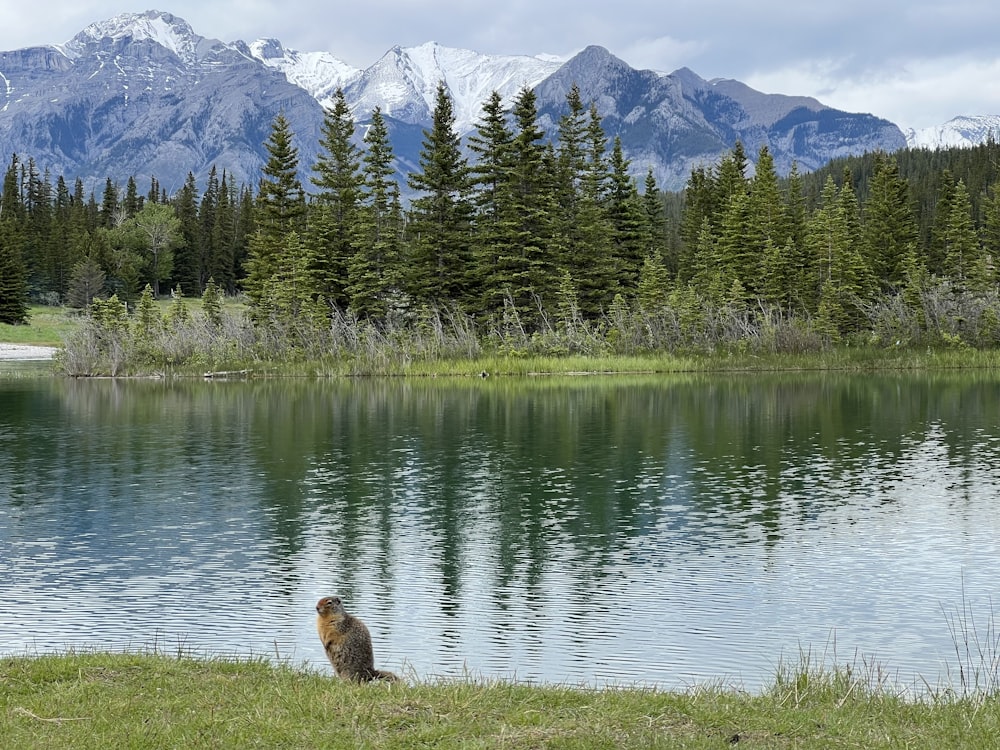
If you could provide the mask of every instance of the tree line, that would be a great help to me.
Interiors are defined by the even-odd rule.
[[[507,108],[495,91],[484,104],[479,121],[466,143],[456,134],[452,102],[440,83],[416,168],[405,180],[409,203],[405,207],[386,120],[376,107],[362,137],[341,91],[325,114],[319,153],[303,186],[294,132],[280,114],[265,145],[268,157],[255,191],[211,170],[202,195],[193,176],[171,197],[154,180],[143,196],[131,178],[122,194],[109,178],[100,202],[77,181],[73,188],[13,156],[0,200],[0,320],[23,320],[28,297],[86,307],[94,297],[137,299],[144,284],[200,295],[209,285],[230,294],[245,293],[255,324],[295,321],[321,328],[343,314],[379,326],[419,321],[428,309],[447,309],[479,325],[532,332],[588,328],[635,340],[637,348],[658,348],[654,330],[683,330],[686,343],[717,337],[720,323],[756,334],[775,321],[827,342],[877,331],[916,341],[932,327],[983,345],[1000,343],[997,258],[1000,254],[1000,200],[996,188],[997,145],[991,140],[976,149],[876,153],[836,162],[817,173],[779,178],[766,145],[751,160],[740,142],[716,164],[695,168],[681,194],[661,193],[650,169],[640,189],[618,139],[607,139],[595,106],[583,103],[578,87],[572,87],[552,139],[538,126],[535,93],[525,87]]]

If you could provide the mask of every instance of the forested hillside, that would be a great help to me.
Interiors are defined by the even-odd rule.
[[[432,126],[425,132],[419,167],[406,184],[417,197],[404,207],[384,120],[376,108],[359,149],[352,117],[341,93],[327,113],[310,184],[300,184],[296,138],[285,118],[277,117],[266,145],[270,157],[256,186],[239,185],[215,171],[200,195],[193,176],[171,197],[155,182],[141,190],[132,179],[122,188],[108,180],[102,196],[84,195],[82,183],[38,171],[30,157],[11,156],[0,199],[0,321],[23,320],[28,300],[87,307],[95,297],[136,300],[147,284],[154,295],[170,290],[198,296],[207,288],[246,295],[250,325],[326,331],[332,321],[348,319],[380,329],[419,324],[444,311],[480,336],[562,336],[554,351],[584,350],[583,339],[629,352],[738,344],[782,350],[816,347],[858,337],[867,342],[1000,344],[1000,305],[997,301],[1000,211],[996,182],[1000,148],[992,141],[974,149],[877,153],[837,162],[818,172],[779,179],[767,148],[749,156],[740,144],[718,164],[694,169],[683,194],[661,194],[652,176],[636,186],[618,140],[608,142],[597,113],[572,87],[553,142],[538,127],[535,94],[526,87],[507,111],[496,93],[485,103],[476,132],[465,145],[455,133],[452,104],[443,86],[439,88]]]

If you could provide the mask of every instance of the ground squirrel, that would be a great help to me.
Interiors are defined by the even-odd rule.
[[[374,668],[373,650],[370,634],[365,624],[359,619],[347,613],[339,597],[324,597],[316,604],[317,616],[317,629],[326,654],[338,676],[358,682],[365,682],[377,679],[392,681],[397,681],[398,677],[392,673]]]

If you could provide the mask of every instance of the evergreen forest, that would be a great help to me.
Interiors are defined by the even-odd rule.
[[[268,157],[256,186],[238,185],[224,172],[211,171],[200,189],[194,175],[172,196],[155,181],[141,189],[131,177],[123,188],[108,178],[101,195],[38,169],[33,159],[11,155],[0,193],[0,323],[24,322],[30,302],[88,309],[97,327],[161,331],[184,322],[180,312],[171,323],[152,319],[149,299],[205,295],[208,323],[221,324],[219,300],[236,295],[245,302],[239,335],[282,342],[282,353],[318,347],[368,331],[384,339],[400,332],[432,328],[462,342],[459,348],[560,353],[710,351],[726,347],[779,352],[816,350],[838,344],[996,347],[1000,342],[1000,189],[997,178],[1000,150],[993,140],[973,148],[874,153],[840,160],[817,172],[779,177],[766,145],[751,155],[740,142],[718,163],[697,167],[680,194],[660,191],[651,171],[639,185],[618,139],[607,138],[596,108],[571,88],[554,138],[539,129],[534,92],[525,87],[507,107],[496,92],[484,104],[475,132],[464,141],[456,133],[451,99],[441,83],[417,167],[401,186],[385,119],[376,107],[362,137],[341,91],[326,113],[317,163],[301,166],[291,124],[279,114],[265,145]]]

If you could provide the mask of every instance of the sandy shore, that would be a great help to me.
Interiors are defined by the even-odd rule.
[[[6,343],[0,343],[0,360],[45,360],[52,359],[57,349],[56,347],[27,345]]]

